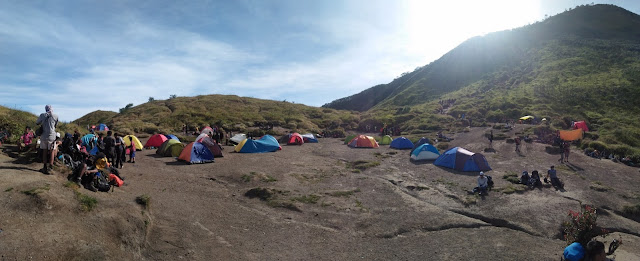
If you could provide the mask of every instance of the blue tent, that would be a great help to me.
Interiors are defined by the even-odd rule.
[[[421,138],[414,144],[413,148],[414,150],[421,145],[426,143],[430,144],[434,144],[428,139],[429,138],[423,137]]]
[[[174,139],[180,141],[177,136],[176,136],[172,134],[167,134],[169,135],[163,135],[168,139]]]
[[[307,133],[307,134],[300,135],[303,137],[305,143],[318,143],[318,141],[316,137],[312,134],[311,133]]]
[[[236,146],[235,151],[242,153],[255,153],[274,152],[281,149],[281,148],[277,140],[273,136],[269,135],[265,135],[259,140],[246,139],[241,142]]]
[[[100,123],[97,127],[97,130],[102,131],[108,131],[109,129],[106,124],[101,123],[101,125]]]
[[[398,137],[391,142],[390,147],[390,148],[401,149],[412,149],[414,146],[414,144],[408,139],[404,137]]]
[[[214,162],[214,154],[210,151],[208,147],[201,143],[197,142],[192,142],[187,145],[179,155],[178,159],[192,164],[197,163],[205,163]]]
[[[486,171],[491,169],[486,159],[482,154],[478,153],[474,153],[463,148],[457,147],[448,150],[438,157],[434,164],[435,165],[454,169],[460,171]]]
[[[433,160],[437,159],[440,155],[440,154],[436,147],[428,143],[426,143],[419,146],[411,152],[411,159],[414,160],[418,161],[423,160]]]

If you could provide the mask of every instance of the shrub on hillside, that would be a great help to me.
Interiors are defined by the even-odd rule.
[[[602,151],[607,150],[608,150],[608,148],[607,144],[604,143],[599,141],[592,141],[588,143],[588,147],[594,150]]]
[[[568,216],[569,220],[562,223],[565,241],[566,241],[568,245],[574,242],[577,242],[585,245],[594,237],[606,234],[607,232],[597,226],[597,219],[596,210],[594,207],[587,205],[582,205],[580,211],[578,212],[570,210]]]

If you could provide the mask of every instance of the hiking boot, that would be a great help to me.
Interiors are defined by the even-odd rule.
[[[88,190],[95,192],[97,192],[97,190],[93,184],[94,183],[90,183],[87,187]]]

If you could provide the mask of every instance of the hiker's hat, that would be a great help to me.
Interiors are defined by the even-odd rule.
[[[484,176],[484,174],[481,170],[479,175],[481,176]]]

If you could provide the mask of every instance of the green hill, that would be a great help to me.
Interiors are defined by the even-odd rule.
[[[331,102],[322,107],[364,111],[361,124],[394,124],[410,134],[457,128],[469,124],[469,120],[461,121],[458,117],[464,114],[466,119],[471,119],[471,126],[478,126],[531,114],[539,118],[546,117],[550,119],[554,129],[566,129],[572,120],[585,120],[595,132],[589,138],[602,142],[606,145],[640,147],[640,132],[637,121],[640,108],[635,105],[640,98],[640,16],[613,5],[580,6],[526,27],[493,33],[469,39],[437,60],[410,73],[404,74],[390,83],[376,86],[357,94]],[[455,103],[442,114],[438,113],[440,99],[455,99]]]
[[[12,135],[8,138],[10,142],[16,142],[27,126],[33,128],[37,127],[35,123],[37,119],[37,116],[25,111],[11,109],[6,107],[0,106],[0,131],[6,130]]]
[[[257,129],[258,127],[271,126],[300,131],[312,131],[317,132],[324,129],[343,130],[341,131],[357,128],[359,119],[359,113],[325,108],[320,108],[280,101],[266,100],[230,95],[205,95],[193,97],[178,97],[165,100],[156,100],[123,110],[121,113],[98,111],[90,113],[73,122],[83,127],[87,124],[95,125],[100,122],[104,122],[113,129],[126,133],[152,133],[156,132],[173,133],[181,131],[183,123],[191,127],[209,125],[218,125],[227,130],[238,131],[245,131]]]

